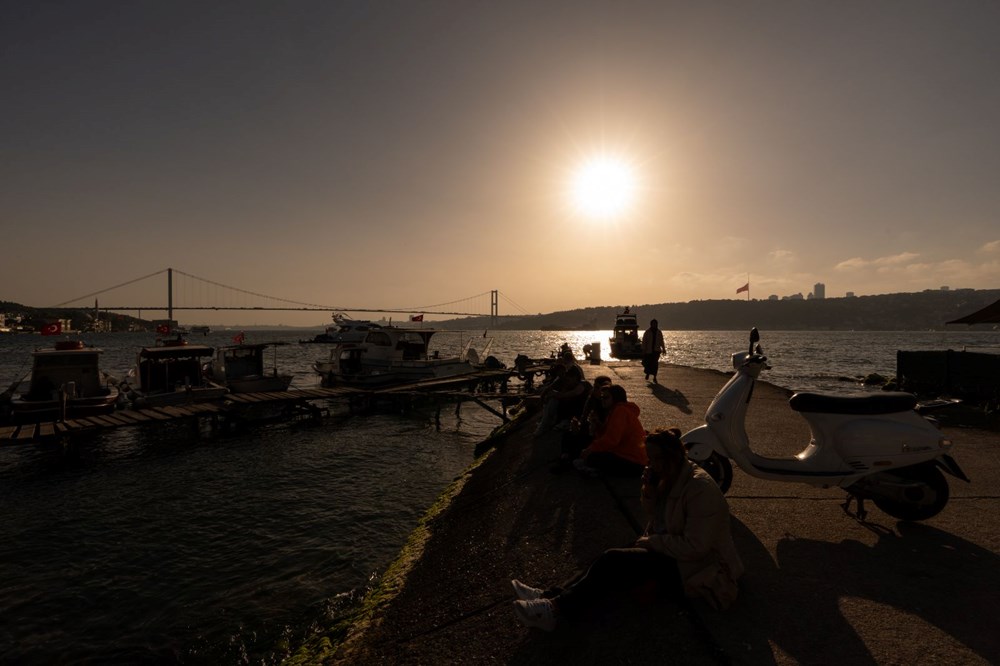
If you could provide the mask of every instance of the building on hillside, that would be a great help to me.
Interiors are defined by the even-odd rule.
[[[817,283],[814,285],[813,296],[816,299],[825,299],[825,283]]]

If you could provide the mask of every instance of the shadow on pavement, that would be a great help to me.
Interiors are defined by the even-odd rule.
[[[726,652],[738,664],[775,664],[775,650],[797,663],[842,663],[859,664],[908,663],[922,654],[920,645],[903,644],[914,654],[873,653],[881,643],[872,636],[894,633],[905,616],[918,617],[974,652],[988,663],[1000,663],[1000,644],[995,627],[996,590],[1000,588],[1000,556],[963,539],[924,524],[899,522],[896,532],[871,524],[866,525],[879,536],[873,547],[849,538],[838,543],[786,536],[777,541],[776,562],[766,548],[746,526],[733,519],[734,538],[747,569],[737,604],[725,614],[705,609],[703,613]],[[953,661],[956,655],[936,655]]]
[[[651,387],[654,396],[662,402],[675,407],[685,414],[691,414],[692,412],[688,399],[681,391],[668,388],[659,384],[652,384]]]

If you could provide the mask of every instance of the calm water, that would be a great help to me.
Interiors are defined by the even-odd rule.
[[[273,425],[222,438],[181,426],[128,428],[77,442],[71,447],[20,445],[0,449],[0,663],[177,661],[187,663],[270,663],[282,659],[281,640],[296,641],[308,627],[350,601],[392,560],[421,515],[446,485],[471,462],[474,448],[499,422],[496,417],[470,404],[456,417],[454,410],[442,409],[439,429],[431,412],[335,418],[320,426]],[[852,378],[873,372],[894,375],[896,350],[1000,348],[1000,332],[763,332],[761,341],[775,368],[763,378],[792,389],[858,390]],[[747,346],[747,332],[667,332],[668,362],[728,371],[730,354]],[[608,332],[510,332],[497,334],[491,352],[510,366],[517,352],[546,357],[565,340],[578,351],[586,344],[601,341],[603,358],[609,359]],[[138,346],[152,342],[147,334],[84,335],[86,342],[105,349],[104,370],[124,376]],[[30,369],[29,351],[47,340],[33,336],[0,337],[0,389]],[[327,352],[328,346],[294,344],[279,349],[279,367],[296,372],[294,387],[316,386],[319,379],[308,370],[311,362]],[[296,340],[313,335],[295,332],[248,333],[249,341]],[[442,334],[434,340],[443,352],[459,348],[469,336]],[[215,345],[228,344],[233,332],[191,337]]]

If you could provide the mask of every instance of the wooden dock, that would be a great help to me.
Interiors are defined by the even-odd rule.
[[[209,418],[214,424],[225,427],[234,422],[246,422],[248,411],[260,407],[286,407],[319,419],[321,410],[312,403],[316,401],[344,401],[353,409],[364,409],[383,400],[401,400],[408,396],[432,394],[450,401],[472,400],[506,421],[506,413],[488,405],[486,400],[509,399],[518,394],[508,390],[508,381],[519,373],[510,369],[480,370],[479,372],[455,377],[426,380],[378,389],[351,387],[314,388],[262,393],[232,393],[217,401],[119,410],[106,415],[78,418],[59,421],[0,426],[0,444],[39,442],[131,426],[188,419]],[[476,387],[492,383],[497,390],[478,393]],[[532,374],[546,371],[549,366],[532,366]]]

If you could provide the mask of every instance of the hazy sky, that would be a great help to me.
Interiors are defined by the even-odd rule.
[[[989,1],[587,2],[361,1],[20,1],[0,3],[0,106],[1,299],[50,306],[170,267],[226,285],[301,302],[355,307],[418,308],[500,289],[500,313],[545,312],[589,306],[732,298],[750,275],[752,297],[808,293],[822,281],[828,297],[963,287],[1000,288],[1000,3]],[[593,219],[567,201],[571,177],[586,159],[614,154],[631,166],[637,182],[634,205],[620,216]],[[163,277],[101,296],[102,302],[166,301]],[[237,305],[233,296],[175,286],[175,298]],[[312,314],[253,316],[260,322],[313,323],[328,317]],[[179,316],[183,320],[223,321],[222,313]]]

